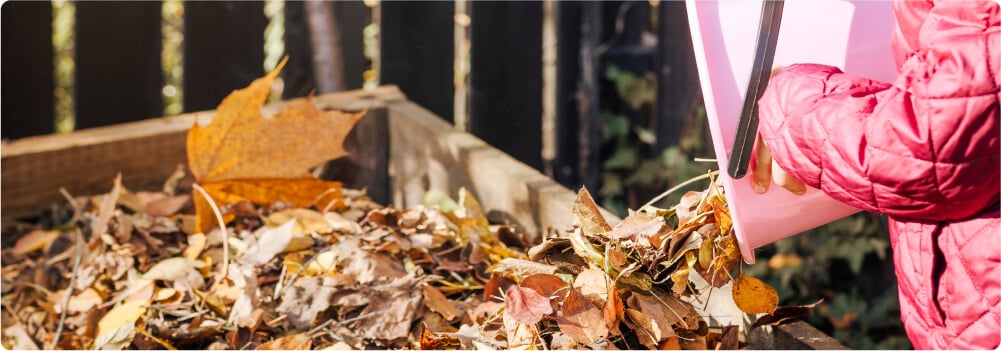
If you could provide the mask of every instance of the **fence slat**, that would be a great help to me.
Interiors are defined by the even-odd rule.
[[[185,1],[184,84],[184,111],[194,111],[214,109],[224,97],[234,90],[245,87],[254,79],[264,74],[263,62],[264,58],[263,44],[264,38],[263,33],[267,23],[263,10],[264,2],[222,1]]]
[[[470,131],[490,144],[538,170],[542,168],[541,148],[542,80],[542,2],[495,2],[477,1],[470,4],[471,25],[470,70],[471,100],[469,125]]]
[[[161,91],[163,79],[160,67],[161,45],[160,21],[161,15],[161,2],[126,2],[76,2],[76,127],[80,129],[114,124],[155,117],[162,115]]]
[[[683,2],[664,1],[660,3],[658,30],[658,80],[656,108],[658,151],[677,144],[687,119],[698,118],[696,111],[702,104],[702,98],[697,71],[686,9]]]
[[[287,1],[285,5],[285,49],[290,61],[283,70],[282,75],[285,84],[282,98],[290,98],[306,96],[317,87],[313,74],[312,51],[309,32],[309,28],[304,7],[304,1]]]
[[[6,2],[0,15],[0,48],[3,52],[0,68],[3,72],[2,79],[2,102],[0,108],[2,139],[15,138],[52,133],[54,129],[54,102],[53,91],[54,87],[52,29],[52,5],[48,2]]]
[[[553,176],[556,181],[571,189],[577,189],[581,184],[581,176],[578,168],[580,144],[578,138],[578,131],[580,127],[579,117],[579,105],[577,92],[581,70],[580,66],[581,62],[580,52],[581,46],[581,2],[571,1],[558,1],[556,4],[557,20],[557,94],[556,110],[557,115],[556,128],[557,149],[553,164]]]
[[[353,90],[362,88],[364,81],[363,73],[367,66],[366,59],[364,55],[364,39],[363,30],[371,21],[371,11],[362,1],[334,1],[335,21],[341,34],[340,40],[342,53],[345,90]]]
[[[453,31],[454,3],[450,1],[430,2],[417,2],[385,1],[380,4],[381,17],[380,22],[381,50],[380,84],[395,84],[413,101],[449,121],[453,121],[454,77],[453,59],[454,61]]]

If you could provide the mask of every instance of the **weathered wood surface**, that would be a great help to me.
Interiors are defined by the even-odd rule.
[[[215,111],[204,111],[187,114],[82,130],[66,135],[46,135],[26,138],[3,144],[1,150],[2,187],[0,209],[4,218],[14,218],[34,215],[54,204],[64,202],[59,190],[61,186],[73,195],[99,194],[110,190],[115,174],[122,172],[123,185],[132,190],[159,189],[170,174],[180,165],[186,165],[185,143],[187,130],[197,121],[201,124],[208,123]],[[395,87],[383,87],[373,91],[354,91],[317,97],[313,100],[319,107],[355,110],[381,107],[389,100],[405,98]],[[290,100],[264,106],[264,114],[273,113],[295,100]]]
[[[748,338],[750,345],[750,349],[769,350],[846,350],[849,349],[836,340],[825,334],[804,321],[797,320],[774,327],[767,326],[754,330]]]
[[[422,204],[424,194],[431,189],[444,191],[454,197],[460,187],[465,187],[479,200],[491,218],[501,218],[522,227],[527,233],[537,236],[549,231],[572,228],[571,208],[576,192],[556,183],[536,170],[467,133],[457,131],[449,124],[427,110],[407,100],[396,87],[388,86],[371,91],[353,91],[316,97],[312,100],[320,109],[369,110],[368,114],[347,137],[345,148],[352,152],[350,159],[331,162],[319,172],[326,178],[340,179],[352,187],[366,187],[373,199],[403,208]],[[116,174],[121,171],[125,187],[134,190],[156,190],[178,165],[186,165],[185,143],[187,130],[195,123],[207,124],[215,111],[206,111],[171,117],[83,130],[67,135],[49,135],[20,139],[3,145],[2,150],[2,215],[5,220],[39,214],[43,210],[64,200],[58,192],[61,186],[74,195],[90,195],[108,192]],[[845,349],[839,343],[802,321],[757,331],[750,339],[752,348],[779,349]],[[274,113],[296,100],[290,100],[264,106],[264,114]],[[605,215],[612,223],[620,220],[606,210]]]

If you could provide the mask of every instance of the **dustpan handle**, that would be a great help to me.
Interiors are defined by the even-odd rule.
[[[746,175],[758,128],[758,100],[764,92],[768,84],[773,63],[784,2],[783,0],[765,0],[763,4],[758,34],[756,44],[755,56],[748,86],[744,99],[742,108],[729,161],[727,172],[734,179],[739,179]]]

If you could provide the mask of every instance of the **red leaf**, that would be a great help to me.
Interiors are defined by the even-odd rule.
[[[539,322],[546,315],[552,314],[553,312],[549,299],[541,295],[533,289],[516,286],[512,286],[506,291],[505,308],[505,313],[509,315],[518,322],[524,324],[534,324]]]

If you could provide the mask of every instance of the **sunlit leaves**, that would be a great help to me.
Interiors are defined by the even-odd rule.
[[[188,133],[187,150],[189,167],[196,179],[219,204],[230,204],[244,199],[263,206],[279,201],[291,203],[297,207],[312,205],[325,206],[341,198],[339,183],[322,181],[312,177],[308,170],[324,161],[334,159],[346,154],[342,145],[345,137],[364,113],[345,113],[338,111],[319,111],[308,99],[294,103],[286,109],[272,116],[262,116],[261,110],[273,82],[284,65],[283,60],[274,71],[226,97],[219,106],[211,123],[205,126],[194,125]],[[205,198],[195,198],[197,217],[196,230],[201,232],[210,228],[215,220]]]

